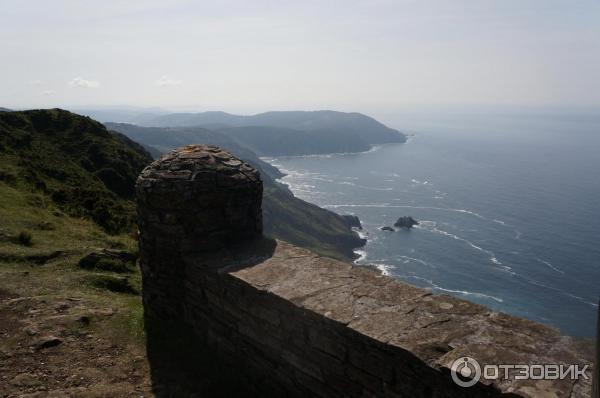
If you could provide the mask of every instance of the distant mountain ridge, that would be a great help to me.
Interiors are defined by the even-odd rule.
[[[317,131],[322,130],[353,134],[359,137],[368,144],[377,144],[405,142],[407,137],[397,130],[387,127],[373,118],[356,112],[349,113],[325,110],[319,111],[272,111],[249,116],[236,115],[222,112],[182,113],[173,113],[159,116],[142,121],[138,124],[157,127],[194,126],[210,126],[243,127],[251,126],[276,127],[301,131]]]
[[[391,143],[404,143],[407,137],[402,133],[388,127],[368,116],[358,113],[347,113],[332,111],[287,111],[285,112],[268,112],[250,116],[235,115],[221,112],[154,114],[147,113],[135,114],[96,112],[98,115],[120,117],[130,120],[128,123],[146,127],[157,127],[177,129],[173,130],[169,140],[173,140],[175,135],[183,137],[187,134],[185,129],[194,129],[196,135],[202,129],[213,131],[234,140],[240,145],[249,149],[259,156],[291,156],[336,153],[354,153],[367,151],[375,145]],[[152,146],[161,146],[160,142]],[[190,141],[184,138],[185,143]]]
[[[133,140],[164,153],[170,150],[189,144],[210,144],[219,146],[252,165],[261,172],[264,185],[263,206],[265,234],[278,238],[328,256],[347,260],[353,257],[353,249],[363,245],[364,241],[351,230],[352,223],[348,218],[296,198],[287,187],[274,181],[283,176],[278,169],[259,159],[255,153],[226,134],[197,127],[162,128],[158,127],[144,127],[122,123],[105,123],[108,128],[126,135]]]
[[[275,179],[284,176],[278,170],[269,164],[260,160],[252,151],[239,144],[228,136],[219,132],[209,130],[199,127],[175,128],[145,127],[124,123],[104,123],[108,129],[122,133],[131,139],[142,144],[151,150],[161,154],[182,146],[197,143],[203,143],[215,145],[225,148],[236,156],[248,162],[261,171],[263,174],[267,174]]]

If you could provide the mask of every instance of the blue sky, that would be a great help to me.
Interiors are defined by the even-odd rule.
[[[575,106],[600,107],[600,0],[514,0],[278,1],[114,1],[56,0],[52,1],[0,0],[0,106],[26,107],[120,105],[159,106],[175,109],[220,109],[235,112],[256,112],[271,109],[328,109],[389,112],[409,106],[430,105],[480,105]]]

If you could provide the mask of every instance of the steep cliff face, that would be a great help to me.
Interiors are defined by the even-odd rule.
[[[264,215],[265,234],[274,238],[284,240],[299,246],[307,248],[323,255],[339,259],[348,260],[354,259],[354,249],[362,246],[367,242],[355,233],[345,217],[294,197],[292,193],[271,183],[265,182],[263,209]]]

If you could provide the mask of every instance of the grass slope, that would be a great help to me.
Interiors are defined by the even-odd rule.
[[[8,396],[18,396],[39,393],[31,396],[130,396],[135,391],[140,391],[137,395],[151,396],[148,365],[145,355],[145,338],[141,297],[137,294],[115,292],[109,289],[114,282],[125,284],[135,291],[141,290],[139,270],[133,267],[126,275],[103,271],[87,271],[77,266],[79,260],[94,248],[112,248],[136,251],[137,243],[131,234],[109,235],[93,221],[64,215],[52,202],[39,193],[30,192],[0,181],[0,277],[0,329],[3,337],[0,342],[0,390]],[[49,336],[59,339],[61,343],[56,347],[41,349],[36,347]],[[23,231],[31,236],[31,241],[24,245],[17,238]]]
[[[235,115],[222,112],[176,113],[161,115],[146,120],[141,123],[148,126],[162,127],[169,126],[216,126],[233,127],[256,126],[267,126],[298,130],[303,132],[323,130],[336,131],[341,134],[348,133],[359,136],[363,141],[372,144],[377,144],[397,142],[406,142],[406,136],[397,130],[389,128],[376,120],[366,115],[354,112],[349,113],[325,110],[319,111],[281,111],[267,112],[249,116]]]
[[[263,214],[265,234],[309,249],[322,255],[343,260],[349,260],[354,258],[353,249],[363,245],[364,241],[352,231],[346,219],[337,214],[296,198],[287,190],[275,185],[265,185],[263,204]]]
[[[111,133],[101,124],[89,118],[76,115],[59,109],[0,113],[0,181],[18,189],[40,193],[42,200],[50,200],[62,211],[72,216],[90,218],[110,233],[118,233],[131,227],[135,216],[133,201],[135,179],[144,166],[151,162],[151,156],[139,145],[124,136]]]

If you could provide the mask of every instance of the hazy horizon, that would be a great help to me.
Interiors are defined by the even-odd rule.
[[[1,79],[0,106],[17,108],[42,107],[84,108],[125,105],[188,110],[219,110],[248,114],[270,110],[329,109],[379,114],[406,107],[443,106],[600,107],[600,23],[600,3],[590,0],[574,2],[553,0],[505,1],[441,1],[251,2],[235,0],[215,2],[172,1],[95,2],[64,0],[53,2],[21,1],[3,3],[0,31],[2,73]]]

